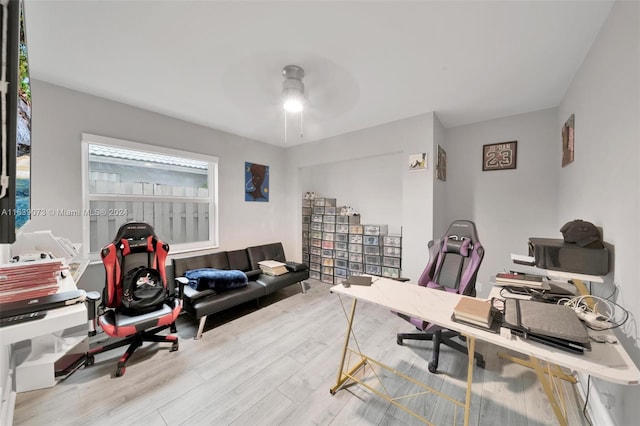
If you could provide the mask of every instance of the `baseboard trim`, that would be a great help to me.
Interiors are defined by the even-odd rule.
[[[587,408],[588,413],[593,425],[604,426],[616,426],[612,419],[609,412],[606,407],[602,402],[599,391],[591,379],[589,397]],[[581,372],[577,373],[578,380],[577,387],[584,402],[586,398],[587,392],[588,374]]]

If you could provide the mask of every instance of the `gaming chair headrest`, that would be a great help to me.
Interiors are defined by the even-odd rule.
[[[472,221],[464,220],[457,220],[452,222],[445,234],[445,235],[451,239],[451,237],[457,237],[458,240],[469,239],[471,244],[474,245],[479,242],[479,240],[476,229],[475,225]]]
[[[116,245],[118,243],[123,239],[127,239],[140,240],[145,239],[150,236],[156,238],[154,230],[152,226],[146,223],[142,222],[129,222],[122,225],[119,229],[113,241]]]

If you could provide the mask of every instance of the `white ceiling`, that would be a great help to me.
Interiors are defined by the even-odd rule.
[[[26,0],[26,21],[31,77],[271,144],[284,145],[284,114],[280,103],[283,65],[294,64],[304,67],[307,105],[303,118],[304,138],[299,138],[298,117],[289,119],[288,145],[317,140],[432,111],[436,113],[446,128],[558,105],[611,9],[612,1],[465,1],[377,2],[355,1],[332,2],[322,1],[249,2],[191,1],[82,1]],[[33,93],[35,110],[38,93]]]

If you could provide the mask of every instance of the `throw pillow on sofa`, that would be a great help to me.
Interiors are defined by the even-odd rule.
[[[186,271],[184,276],[188,279],[190,287],[198,291],[210,289],[218,293],[229,290],[248,286],[248,279],[246,274],[239,270],[223,270],[211,268],[200,268]]]

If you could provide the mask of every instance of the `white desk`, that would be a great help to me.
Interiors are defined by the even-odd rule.
[[[444,291],[430,289],[407,283],[402,283],[389,279],[375,277],[372,286],[352,286],[348,288],[338,285],[331,288],[331,292],[353,298],[353,302],[342,359],[336,385],[331,391],[335,392],[346,382],[353,379],[354,372],[371,359],[359,353],[363,361],[351,370],[345,371],[345,355],[348,350],[349,341],[357,300],[376,304],[385,308],[443,326],[467,336],[469,356],[466,399],[465,404],[465,426],[468,422],[475,339],[479,339],[528,356],[549,398],[555,413],[562,426],[567,424],[566,415],[556,401],[552,400],[549,390],[553,374],[549,374],[555,366],[565,367],[573,371],[583,371],[593,376],[611,382],[628,385],[636,385],[640,383],[640,372],[624,349],[620,344],[592,343],[592,351],[582,355],[574,354],[516,337],[507,337],[455,322],[451,318],[454,307],[462,296]],[[546,369],[541,365],[542,360],[546,365]]]
[[[33,350],[25,360],[18,365],[14,365],[16,354],[14,348],[15,343],[29,340],[40,349],[48,345],[48,341],[56,338],[60,340],[62,336],[54,336],[68,329],[87,325],[87,310],[84,302],[68,306],[49,310],[44,318],[17,324],[0,328],[0,342],[1,350],[0,357],[6,358],[1,360],[2,364],[7,366],[8,377],[2,377],[2,407],[0,413],[0,424],[11,424],[16,392],[53,386],[56,382],[55,378],[54,363],[70,350],[74,352],[86,352],[89,348],[83,346],[87,341],[87,334],[85,330],[77,336],[68,337],[64,339],[65,345],[60,351],[46,349],[37,353]],[[76,286],[72,276],[68,276],[59,283],[59,292],[75,290]]]

